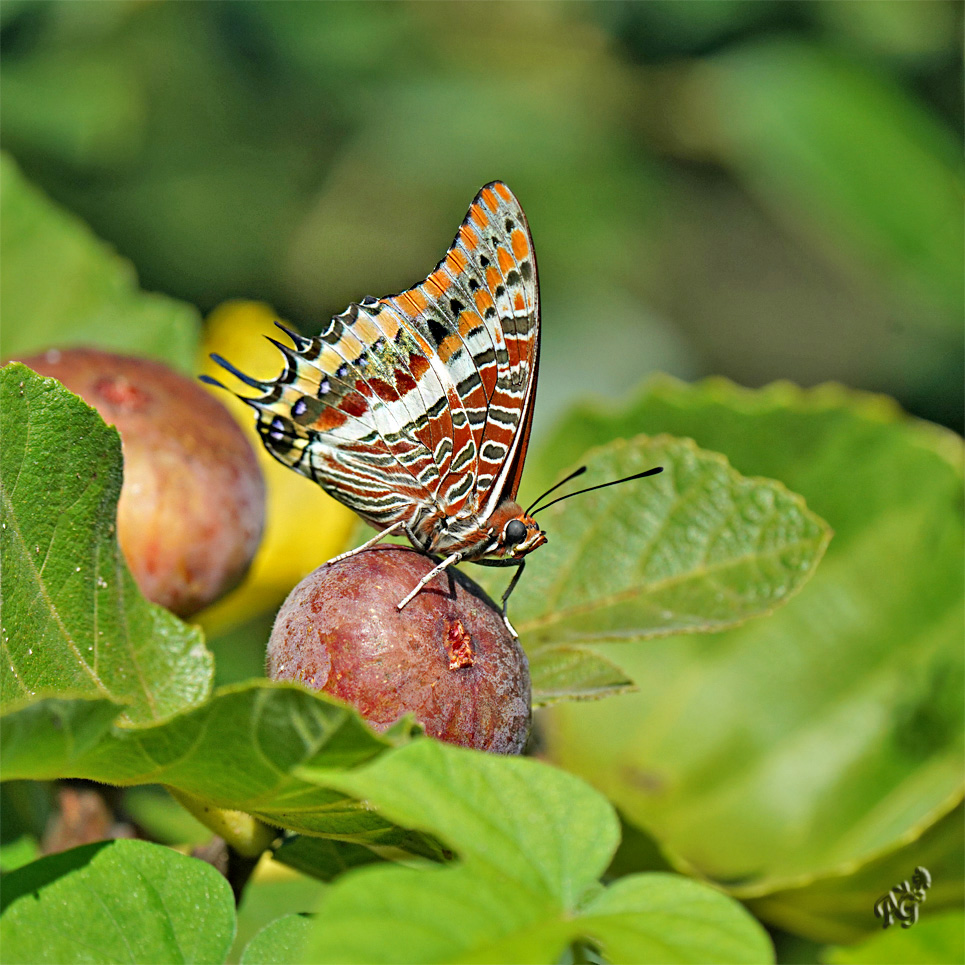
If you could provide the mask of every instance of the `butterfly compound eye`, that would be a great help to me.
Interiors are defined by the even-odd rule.
[[[527,529],[524,523],[517,519],[512,519],[506,526],[504,532],[504,541],[507,545],[513,546],[521,542],[525,539],[527,533]]]

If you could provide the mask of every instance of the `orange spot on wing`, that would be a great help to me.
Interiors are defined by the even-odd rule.
[[[501,246],[497,248],[497,260],[501,270],[504,275],[510,271],[514,267],[514,263],[508,251]]]
[[[487,309],[494,306],[494,302],[487,291],[480,289],[475,294],[474,298],[477,310],[481,316],[484,315]]]
[[[494,213],[498,207],[498,201],[496,196],[492,189],[486,188],[481,193],[481,199],[489,210]]]
[[[517,261],[523,260],[529,252],[529,246],[524,232],[519,229],[515,229],[511,235],[512,249]]]
[[[525,312],[525,303],[521,293],[517,292],[514,298],[514,310],[518,312]]]
[[[417,381],[422,377],[429,368],[430,364],[426,358],[420,355],[409,354],[409,371],[414,379]]]
[[[466,310],[460,314],[458,321],[459,332],[465,338],[471,330],[481,324],[481,317],[471,310]]]
[[[412,316],[417,316],[424,310],[427,304],[427,300],[422,292],[416,288],[396,296],[396,301],[400,308],[406,313]]]
[[[470,219],[475,226],[480,229],[485,229],[488,223],[488,218],[482,209],[482,206],[478,204],[473,204],[470,209]]]
[[[494,190],[502,197],[504,201],[509,202],[513,201],[513,196],[506,185],[501,182],[496,182],[493,186]]]
[[[466,268],[468,261],[465,256],[457,249],[453,249],[448,254],[446,258],[446,265],[452,272],[458,275]]]
[[[479,242],[479,238],[475,231],[468,225],[463,225],[460,230],[460,236],[462,241],[471,249],[476,247]]]
[[[335,408],[331,407],[327,407],[319,417],[312,425],[313,429],[322,432],[336,428],[344,424],[347,420],[347,415]]]
[[[424,286],[434,297],[438,297],[444,294],[446,290],[451,284],[451,280],[448,275],[443,272],[432,272],[425,281]]]
[[[502,283],[502,276],[497,268],[491,266],[486,269],[486,279],[487,285],[491,291],[495,291],[496,287]]]

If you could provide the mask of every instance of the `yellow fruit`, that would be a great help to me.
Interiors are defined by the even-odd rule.
[[[255,430],[253,409],[222,390],[210,388],[238,420],[257,452],[267,489],[267,512],[262,544],[243,583],[218,603],[202,612],[197,619],[209,636],[217,636],[278,605],[305,575],[347,547],[359,517],[326,494],[313,482],[276,461],[265,451]],[[280,372],[283,364],[278,351],[263,335],[281,336],[274,323],[279,317],[263,302],[229,301],[216,308],[208,318],[199,369],[245,394],[251,391],[210,360],[209,353],[218,353],[255,378],[274,379]]]

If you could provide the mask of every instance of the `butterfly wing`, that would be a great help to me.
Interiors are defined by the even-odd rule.
[[[216,360],[263,394],[245,400],[256,409],[258,430],[266,448],[279,461],[308,476],[379,529],[401,521],[418,531],[425,522],[466,515],[487,517],[503,497],[515,495],[531,422],[539,344],[539,313],[535,258],[528,227],[518,202],[506,186],[494,181],[478,193],[449,251],[424,282],[404,292],[381,299],[366,298],[332,319],[326,329],[312,340],[289,332],[295,349],[275,342],[286,356],[286,368],[273,383],[250,379],[222,360]]]

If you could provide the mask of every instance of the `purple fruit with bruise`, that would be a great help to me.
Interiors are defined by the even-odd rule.
[[[409,548],[383,545],[317,569],[294,588],[278,614],[268,647],[267,672],[272,679],[301,682],[351,703],[376,729],[384,729],[406,714],[412,714],[429,735],[451,743],[499,753],[520,753],[526,744],[530,723],[530,680],[526,657],[504,622],[498,608],[473,581],[455,569],[433,579],[399,612],[397,604],[435,564],[430,558]]]

